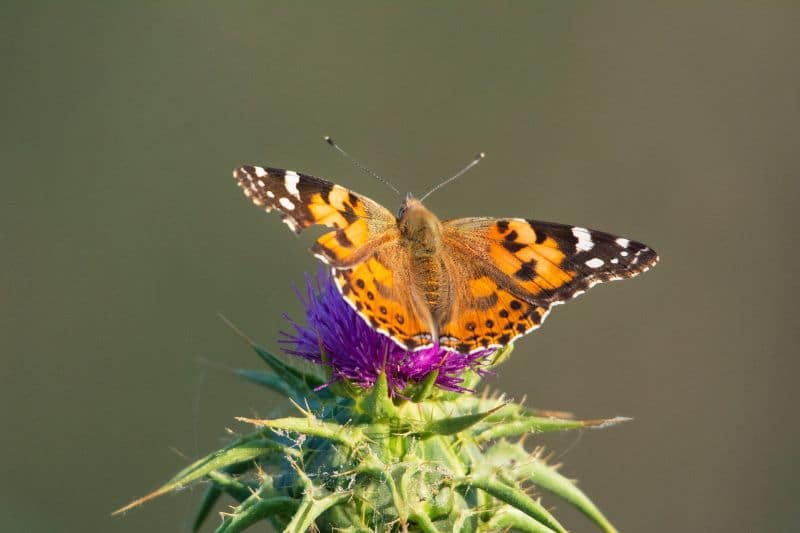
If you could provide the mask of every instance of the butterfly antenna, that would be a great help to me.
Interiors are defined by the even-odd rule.
[[[324,139],[328,144],[334,148],[353,163],[358,168],[364,172],[372,176],[392,189],[398,196],[402,196],[399,190],[386,180],[370,169],[363,165],[340,147],[335,142],[330,136],[325,136]]]
[[[473,160],[456,174],[440,183],[421,197],[420,201],[424,200],[433,193],[448,184],[455,180],[464,174],[476,165],[485,157],[485,153],[481,152],[482,153],[477,154]]]

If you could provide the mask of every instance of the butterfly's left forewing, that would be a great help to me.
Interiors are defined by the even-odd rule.
[[[364,321],[405,348],[418,349],[433,345],[434,328],[429,310],[415,289],[411,274],[411,259],[409,250],[399,241],[396,218],[377,202],[320,178],[287,170],[254,166],[242,166],[234,171],[234,175],[243,191],[254,203],[267,211],[278,210],[289,227],[297,233],[313,225],[323,225],[334,229],[318,238],[311,250],[316,256],[332,267],[334,280],[344,298]]]
[[[366,259],[377,246],[389,239],[388,230],[396,226],[396,218],[386,209],[375,201],[323,179],[289,170],[256,166],[243,166],[236,169],[233,175],[246,196],[268,212],[274,209],[281,213],[283,221],[297,234],[311,225],[322,225],[335,229],[318,238],[311,251],[320,259],[336,268],[348,268]]]
[[[467,218],[444,222],[444,254],[452,257],[448,262],[452,280],[463,279],[460,289],[454,292],[453,312],[441,329],[442,343],[463,353],[491,346],[503,346],[540,325],[552,307],[582,293],[597,283],[631,277],[647,270],[659,260],[656,253],[644,244],[602,232],[575,226],[521,219]]]

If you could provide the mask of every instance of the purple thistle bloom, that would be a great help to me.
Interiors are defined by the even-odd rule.
[[[494,350],[490,349],[468,355],[455,352],[436,346],[411,352],[402,348],[389,338],[370,327],[342,297],[328,271],[322,268],[315,279],[306,274],[306,295],[298,289],[298,295],[305,307],[306,325],[301,325],[286,316],[296,332],[292,334],[281,331],[283,349],[286,353],[302,357],[315,363],[330,366],[331,381],[346,380],[363,388],[370,388],[385,367],[389,387],[393,394],[399,393],[409,385],[423,381],[430,373],[439,369],[435,384],[440,388],[452,391],[466,391],[461,385],[463,372],[469,368],[482,373],[481,365]]]

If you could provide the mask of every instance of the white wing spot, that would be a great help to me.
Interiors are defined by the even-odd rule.
[[[604,265],[604,261],[602,259],[598,258],[593,258],[585,262],[586,266],[587,266],[594,269],[598,268]]]
[[[293,202],[292,202],[287,198],[281,198],[280,197],[279,202],[285,209],[290,210],[294,210],[295,206]]]
[[[292,231],[296,232],[298,228],[298,225],[294,218],[292,218],[288,216],[287,216],[283,218],[283,222],[287,224]]]
[[[299,176],[296,172],[287,170],[285,174],[284,183],[286,190],[293,196],[300,201],[300,195],[297,186],[299,182]]]
[[[258,185],[263,188],[264,187],[266,186],[265,182],[260,179],[258,180],[257,181]]]
[[[594,246],[591,236],[590,232],[586,228],[578,227],[573,227],[572,230],[573,235],[578,239],[576,246],[576,251],[587,251],[591,250]]]
[[[620,252],[620,255],[623,257],[627,257],[629,254],[630,253],[624,250]]]
[[[264,168],[260,167],[254,167],[255,173],[257,177],[264,177],[268,175],[268,174]]]
[[[617,238],[615,242],[616,242],[616,244],[623,248],[627,248],[630,242],[628,239],[624,238]]]
[[[274,199],[275,196],[273,192],[268,190],[267,193],[266,193],[269,198]]]
[[[609,261],[613,264],[617,264],[619,263],[619,259],[615,257],[616,258],[613,258]]]
[[[254,192],[258,190],[258,188],[256,184],[252,182],[250,183],[250,187]]]

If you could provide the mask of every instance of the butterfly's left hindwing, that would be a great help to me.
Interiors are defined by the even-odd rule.
[[[396,225],[396,218],[380,204],[321,178],[282,169],[254,166],[241,166],[232,173],[246,196],[268,212],[275,209],[281,213],[283,221],[297,234],[311,225],[322,225],[336,229],[321,236],[312,248],[312,252],[323,261],[337,268],[344,268],[362,262],[385,237],[385,232]]]

